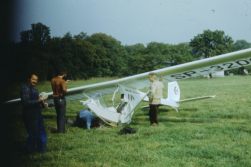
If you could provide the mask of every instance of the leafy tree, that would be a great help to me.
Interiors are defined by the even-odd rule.
[[[251,43],[250,43],[245,40],[238,40],[234,43],[233,48],[234,52],[235,51],[243,49],[246,49],[251,47]]]
[[[79,40],[84,40],[88,37],[87,33],[81,32],[79,34],[74,36],[74,39]]]
[[[167,45],[163,43],[153,42],[152,42],[148,44],[145,50],[145,59],[144,63],[145,71],[148,71],[160,68],[163,68],[165,65],[165,59],[164,50],[165,50]]]
[[[159,55],[163,53],[163,52],[166,48],[166,44],[162,43],[155,42],[151,42],[147,45],[146,52],[149,53],[153,53]]]
[[[96,67],[97,76],[110,76],[121,75],[124,73],[125,69],[125,63],[124,63],[126,52],[124,48],[119,41],[118,41],[111,36],[107,35],[103,33],[96,33],[86,39],[89,42],[93,44],[96,48],[96,53],[97,59],[95,65],[96,63]]]
[[[49,27],[46,26],[41,23],[37,23],[35,24],[31,24],[31,29],[29,30],[24,31],[20,33],[21,38],[21,42],[16,46],[17,61],[20,63],[16,67],[19,74],[18,76],[21,78],[25,78],[26,74],[32,71],[38,73],[41,80],[47,79],[48,65],[49,65],[48,60],[48,54],[46,54],[46,49],[47,45],[50,40],[50,31]]]
[[[186,43],[177,45],[171,45],[162,43],[152,42],[145,47],[143,44],[138,44],[130,46],[126,46],[126,49],[128,53],[128,70],[131,74],[140,73],[165,67],[174,65],[190,61],[192,60],[191,49],[191,47],[187,44]]]
[[[196,58],[197,57],[203,57],[205,58],[210,57],[221,54],[231,51],[233,45],[233,41],[231,37],[226,35],[225,35],[224,31],[216,30],[217,31],[206,30],[201,34],[199,34],[192,39],[189,44],[192,48],[192,51]]]
[[[191,52],[191,47],[186,43],[180,43],[182,44],[174,45],[167,45],[166,48],[163,53],[165,56],[165,62],[166,66],[170,66],[179,64],[192,61],[193,59]]]
[[[146,47],[142,44],[137,44],[129,46],[126,46],[126,48],[128,55],[128,60],[127,58],[128,66],[128,73],[131,74],[140,73],[156,69],[163,67],[164,57],[164,56],[162,53],[162,52],[165,48],[165,44],[161,43],[154,42],[150,42]]]
[[[35,24],[31,24],[32,29],[30,30],[25,31],[21,32],[21,41],[24,43],[33,43],[35,46],[44,47],[46,43],[50,40],[50,28],[45,25],[41,23],[37,23]]]
[[[66,33],[63,37],[50,37],[50,28],[42,24],[42,23],[32,24],[32,25],[30,30],[21,32],[21,42],[11,47],[16,47],[14,55],[17,55],[18,64],[16,68],[20,75],[19,76],[31,71],[38,71],[41,80],[50,79],[58,69],[65,69],[71,75],[72,79],[79,79],[100,76],[121,76],[134,74],[157,69],[190,61],[193,59],[194,54],[196,58],[201,57],[208,57],[226,52],[233,48],[233,42],[231,38],[225,35],[223,31],[213,31],[207,30],[197,36],[189,43],[183,43],[176,45],[165,44],[165,43],[152,42],[145,46],[141,43],[129,46],[122,46],[120,41],[104,33],[97,33],[90,36],[83,32],[73,36],[70,32]],[[247,42],[237,41],[235,44],[235,49],[238,48],[247,47]]]
[[[139,44],[129,45],[125,46],[125,48],[128,54],[131,55],[139,54],[144,52],[145,51],[145,47],[144,44],[138,43]]]
[[[144,58],[145,46],[142,44],[139,43],[137,44],[126,46],[125,47],[127,54],[126,61],[127,67],[127,71],[126,75],[130,75],[138,73],[144,72],[143,61],[144,63]]]

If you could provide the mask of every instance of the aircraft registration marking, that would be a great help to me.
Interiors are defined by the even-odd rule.
[[[209,66],[207,67],[195,69],[190,71],[186,71],[181,73],[172,74],[172,75],[165,77],[169,80],[178,80],[183,79],[200,76],[204,75],[208,75],[209,73],[213,73],[218,71],[222,71],[229,70],[237,68],[246,66],[251,65],[251,58],[246,58],[248,59],[241,59],[233,61],[222,63],[214,65]]]

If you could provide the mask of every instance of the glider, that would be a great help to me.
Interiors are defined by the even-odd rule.
[[[86,85],[68,89],[67,99],[82,99],[87,96],[87,100],[80,102],[87,107],[99,117],[108,123],[112,125],[120,123],[124,123],[129,124],[135,109],[143,99],[147,101],[147,88],[149,84],[148,75],[153,72],[162,77],[163,82],[168,84],[169,93],[167,99],[161,99],[162,105],[168,105],[177,110],[180,102],[188,101],[193,99],[180,100],[180,91],[176,81],[193,77],[202,76],[214,73],[218,71],[224,71],[251,65],[251,48],[249,48],[212,57],[178,65],[173,66],[151,71],[126,77],[109,81]],[[107,94],[112,95],[112,99],[107,106],[103,96]],[[118,104],[115,104],[117,93],[124,96]],[[7,101],[7,103],[19,102],[21,98]],[[214,96],[207,96],[196,98],[199,99],[210,98]],[[49,92],[45,94],[50,98],[53,92]]]

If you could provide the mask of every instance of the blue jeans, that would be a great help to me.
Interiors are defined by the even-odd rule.
[[[81,110],[79,114],[79,117],[85,121],[86,121],[86,128],[89,129],[91,128],[92,120],[93,122],[94,117],[92,113],[93,112],[91,112],[87,110]]]
[[[32,111],[24,111],[23,114],[24,123],[27,131],[28,135],[26,143],[26,151],[31,152],[37,151],[41,152],[45,152],[46,150],[47,137],[44,125],[43,118],[40,111],[30,110]]]

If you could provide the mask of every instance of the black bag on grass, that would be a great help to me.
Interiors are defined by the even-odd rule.
[[[136,133],[136,129],[129,127],[125,127],[121,129],[119,133],[119,134],[123,135],[124,134],[132,134]]]

